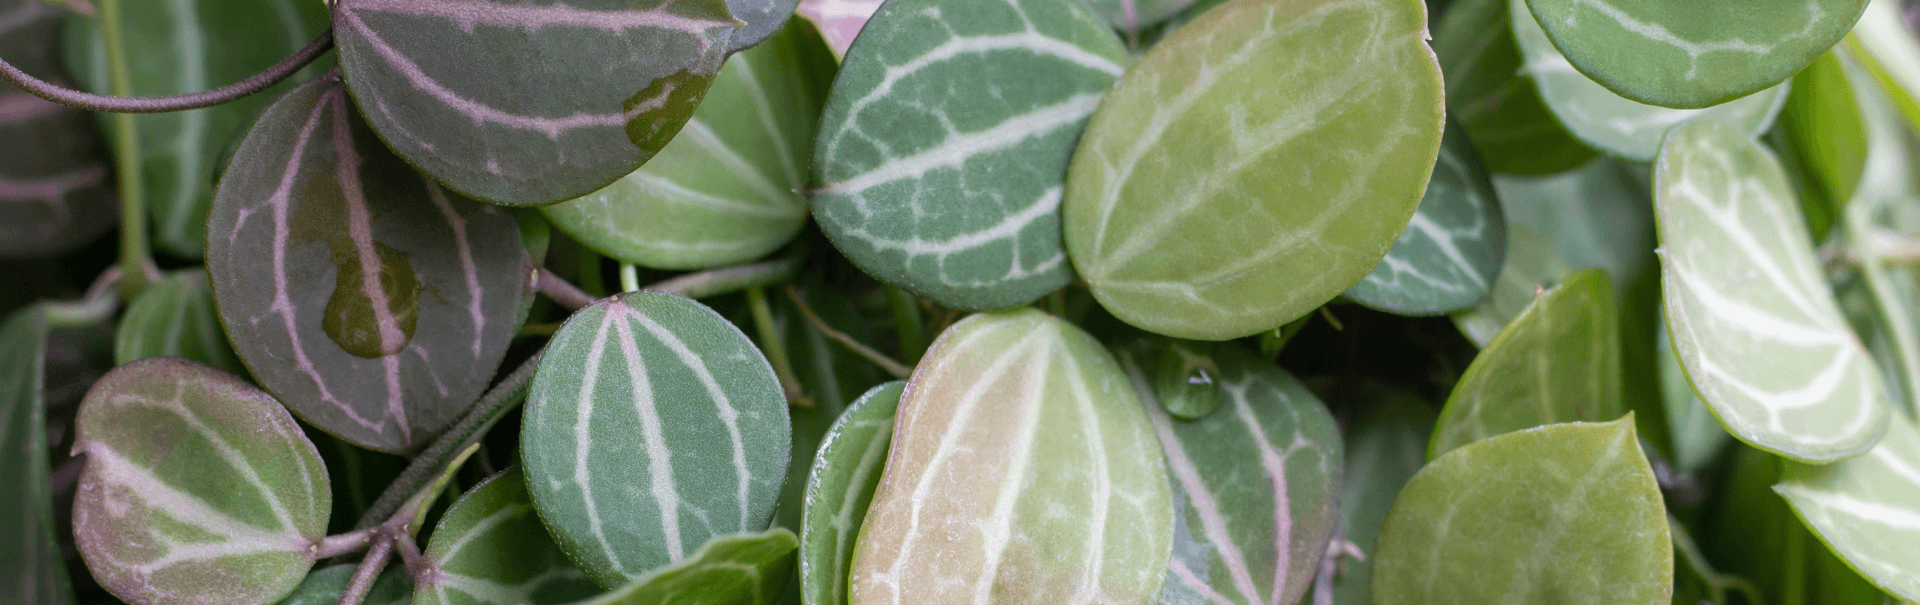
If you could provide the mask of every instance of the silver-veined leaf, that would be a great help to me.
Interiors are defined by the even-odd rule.
[[[1742,444],[1736,444],[1721,471],[1725,479],[1715,486],[1714,504],[1700,518],[1699,545],[1719,569],[1752,580],[1767,603],[1855,603],[1864,605],[1882,603],[1886,595],[1846,565],[1810,531],[1773,487],[1780,482],[1785,459]]]
[[[280,601],[277,605],[337,605],[357,568],[358,564],[348,563],[328,567],[314,571],[290,594]],[[412,580],[404,570],[396,568],[381,574],[374,582],[362,603],[364,605],[408,605],[412,603]]]
[[[414,585],[412,602],[417,605],[492,604],[498,605],[557,604],[598,595],[602,589],[571,563],[547,533],[529,498],[523,473],[518,467],[496,474],[463,494],[441,518],[424,553],[424,581]]]
[[[772,605],[791,578],[798,541],[792,532],[784,528],[774,528],[761,533],[745,533],[715,536],[682,561],[656,569],[642,577],[592,599],[582,601],[580,605]]]
[[[1449,119],[1461,125],[1491,171],[1519,174],[1549,174],[1575,168],[1596,156],[1596,152],[1569,134],[1545,106],[1531,76],[1522,67],[1521,56],[1508,22],[1509,12],[1507,0],[1453,0],[1434,22],[1432,45],[1446,79],[1446,100]]]
[[[827,102],[816,146],[811,208],[817,222],[839,250],[866,272],[948,307],[989,311],[1025,304],[1067,284],[1073,276],[1060,233],[1060,206],[1069,158],[1090,114],[1125,69],[1126,51],[1102,20],[1082,3],[1053,0],[986,0],[959,6],[937,0],[891,0],[873,15],[844,61]]]
[[[738,25],[724,0],[575,0],[569,3],[540,3],[527,0],[341,0],[332,5],[340,66],[371,127],[400,157],[456,191],[490,202],[511,205],[542,205],[586,195],[634,171],[672,138],[693,112],[728,52],[730,35]]]
[[[896,381],[874,387],[851,404],[835,422],[823,440],[806,481],[805,516],[799,538],[799,579],[802,597],[807,605],[843,605],[848,602],[848,590],[856,540],[885,466],[898,405],[906,382]]]
[[[1904,412],[1891,413],[1884,439],[1864,455],[1825,465],[1788,463],[1775,490],[1782,495],[1811,530],[1847,564],[1884,590],[1905,599],[1920,599],[1920,550],[1913,546],[1920,543],[1920,427]]]
[[[1170,555],[1173,521],[1166,466],[1141,400],[1112,356],[1077,326],[1030,308],[968,317],[944,331],[917,367],[902,398],[885,471],[858,538],[851,580],[851,602],[857,605],[958,602],[1057,603],[1073,598],[1116,603],[1145,603],[1160,592]]]
[[[1431,405],[1408,393],[1380,383],[1364,382],[1338,385],[1327,397],[1337,408],[1360,411],[1352,421],[1345,440],[1344,490],[1339,500],[1340,529],[1337,535],[1365,553],[1365,557],[1342,560],[1332,588],[1334,603],[1341,605],[1373,605],[1372,583],[1375,546],[1394,499],[1406,484],[1426,463],[1426,448],[1436,418]]]
[[[0,484],[15,486],[10,492],[15,494],[0,500],[0,519],[8,519],[0,533],[0,556],[10,562],[0,574],[0,595],[23,605],[55,605],[73,602],[73,591],[62,561],[55,526],[49,474],[45,390],[49,327],[43,307],[31,306],[12,313],[0,326],[0,455],[5,455],[9,462],[0,469]]]
[[[1487,300],[1471,308],[1454,314],[1454,323],[1468,339],[1484,349],[1502,330],[1533,302],[1536,296],[1574,271],[1570,265],[1539,232],[1523,226],[1509,225],[1508,248],[1506,260]]]
[[[294,590],[315,561],[315,549],[324,535],[331,503],[326,471],[315,449],[283,407],[264,392],[234,376],[179,358],[150,358],[118,367],[93,385],[79,411],[74,452],[87,455],[73,508],[75,543],[96,580],[116,597],[129,602],[252,604],[272,602]]]
[[[176,273],[149,286],[128,307],[117,326],[114,353],[116,363],[121,364],[148,357],[185,357],[234,374],[244,374],[245,370],[228,341],[219,320],[207,274],[204,270],[189,270]]]
[[[1555,424],[1502,435],[1464,446],[1433,460],[1409,481],[1393,504],[1373,554],[1373,594],[1377,604],[1478,605],[1498,602],[1615,605],[1664,605],[1672,601],[1673,553],[1665,509],[1652,469],[1641,452],[1630,416],[1612,422]]]
[[[789,457],[790,431],[786,400],[769,363],[740,330],[703,305],[678,295],[644,291],[615,295],[575,313],[551,340],[531,386],[521,436],[522,458],[533,503],[558,544],[591,577],[603,587],[620,587],[662,566],[681,563],[711,537],[766,528],[778,498]]]
[[[1434,170],[1420,203],[1407,226],[1377,266],[1343,294],[1366,307],[1403,315],[1436,315],[1475,305],[1489,296],[1505,256],[1508,229],[1495,188],[1477,152],[1457,123],[1448,125]]]
[[[10,144],[0,146],[0,257],[40,257],[60,254],[93,240],[117,221],[104,147],[89,112],[58,105],[0,81],[0,140]],[[58,57],[61,10],[33,0],[0,0],[0,58],[34,77],[62,83]]]
[[[222,321],[238,355],[261,385],[313,425],[364,447],[400,453],[423,446],[481,394],[519,326],[513,321],[526,291],[528,258],[516,222],[506,209],[482,204],[451,193],[394,157],[368,130],[339,80],[328,76],[298,87],[271,106],[242,142],[220,184],[209,223],[208,268]]]
[[[1732,128],[1710,120],[1679,127],[1668,139],[1655,166],[1655,192],[1662,256],[1665,313],[1672,343],[1695,390],[1733,436],[1756,447],[1802,461],[1824,462],[1864,453],[1885,429],[1889,405],[1875,365],[1846,323],[1816,261],[1809,236],[1782,168],[1770,152]]]
[[[1074,265],[1104,307],[1129,324],[1174,337],[1220,340],[1272,329],[1310,312],[1357,282],[1378,264],[1414,213],[1432,171],[1443,132],[1442,84],[1439,67],[1426,43],[1425,5],[1413,0],[1316,1],[1238,0],[1213,8],[1156,45],[1103,101],[1073,157],[1065,205],[1065,237]]]

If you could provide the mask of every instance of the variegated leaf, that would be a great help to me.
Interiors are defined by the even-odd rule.
[[[759,258],[787,243],[801,229],[808,206],[800,191],[805,187],[817,118],[834,70],[832,58],[814,29],[801,21],[763,44],[728,59],[696,112],[674,139],[637,171],[590,195],[540,209],[560,230],[598,252],[633,264],[662,269],[694,269],[740,263]]]
[[[1073,157],[1065,204],[1065,239],[1074,264],[1104,308],[1130,324],[1173,337],[1220,340],[1273,329],[1311,311],[1353,285],[1380,262],[1417,208],[1440,146],[1443,117],[1441,72],[1427,43],[1425,5],[1413,0],[1238,0],[1213,8],[1156,45],[1103,101]]]
[[[1662,254],[1665,312],[1672,343],[1695,390],[1733,436],[1759,448],[1802,461],[1827,462],[1866,452],[1881,436],[1890,406],[1875,365],[1850,330],[1824,280],[1790,185],[1772,154],[1731,127],[1707,120],[1679,127],[1668,139],[1655,166],[1655,190]]]
[[[1596,156],[1596,152],[1569,134],[1545,106],[1531,76],[1521,68],[1522,60],[1509,23],[1509,8],[1506,0],[1454,0],[1436,17],[1432,45],[1446,79],[1446,100],[1449,119],[1460,124],[1491,170],[1517,174],[1549,174],[1575,168]]]
[[[1219,603],[1298,603],[1308,590],[1337,526],[1343,449],[1338,429],[1327,409],[1288,372],[1233,345],[1221,345],[1213,356],[1220,364],[1220,386],[1225,400],[1220,410],[1196,421],[1177,420],[1156,404],[1147,369],[1130,352],[1120,352],[1120,360],[1146,404],[1156,435],[1167,459],[1175,512],[1172,556],[1157,602],[1186,604]]]
[[[277,101],[246,135],[221,182],[209,224],[208,268],[222,321],[240,357],[262,385],[310,423],[357,444],[382,451],[405,452],[424,445],[476,399],[493,374],[518,326],[512,322],[527,286],[528,257],[515,221],[506,209],[481,204],[453,194],[396,159],[367,128],[338,78],[327,77],[305,84]]]
[[[89,112],[56,104],[0,81],[0,141],[32,143],[0,145],[0,257],[40,257],[60,254],[89,242],[102,234],[118,220],[103,146]],[[0,0],[0,58],[31,75],[59,82],[58,38],[63,11],[33,0]]]
[[[744,24],[730,34],[728,41],[728,53],[738,53],[761,44],[774,36],[788,24],[800,0],[727,0],[727,7],[732,16]]]
[[[896,381],[874,387],[851,404],[834,423],[821,444],[806,481],[805,516],[800,534],[799,557],[799,583],[805,605],[843,605],[849,602],[849,579],[854,557],[856,540],[885,466],[897,410],[906,382]]]
[[[1790,84],[1785,82],[1749,95],[1703,109],[1675,109],[1644,104],[1618,95],[1574,68],[1547,37],[1539,22],[1529,16],[1526,0],[1509,0],[1512,26],[1528,72],[1533,76],[1540,95],[1554,115],[1579,139],[1599,150],[1629,160],[1645,162],[1653,159],[1669,129],[1687,120],[1707,119],[1724,122],[1754,137],[1770,128],[1785,101]]]
[[[1876,585],[1901,598],[1920,599],[1920,534],[1920,427],[1904,412],[1891,413],[1884,439],[1866,454],[1826,465],[1787,463],[1781,482],[1773,489],[1786,498],[1806,525],[1842,559]]]
[[[645,291],[615,295],[575,313],[551,340],[532,384],[521,434],[522,458],[533,503],[557,542],[588,575],[605,588],[625,585],[664,565],[681,563],[711,537],[768,527],[789,458],[790,431],[786,400],[769,363],[740,330],[700,303],[675,295]]]
[[[8,461],[0,470],[0,485],[14,486],[9,497],[0,498],[0,519],[4,519],[4,529],[0,529],[0,557],[9,562],[0,573],[0,597],[24,605],[56,605],[73,602],[73,593],[60,552],[55,523],[49,474],[45,390],[49,327],[43,307],[31,306],[11,313],[0,326],[0,452]]]
[[[1489,296],[1504,259],[1507,245],[1506,223],[1493,184],[1477,152],[1456,123],[1448,125],[1435,167],[1420,203],[1407,226],[1377,266],[1343,294],[1366,307],[1403,315],[1436,315],[1475,305]]]
[[[337,605],[357,568],[358,564],[348,563],[328,567],[314,571],[290,594],[280,601],[278,605]],[[362,603],[366,605],[409,605],[412,601],[412,582],[407,572],[396,568],[381,574],[373,584]]]
[[[1373,552],[1392,503],[1405,485],[1426,463],[1426,447],[1436,419],[1432,406],[1413,395],[1381,383],[1363,382],[1339,385],[1327,398],[1336,409],[1357,411],[1350,423],[1345,444],[1344,490],[1339,500],[1340,537],[1363,552],[1364,558],[1349,558],[1339,561],[1332,591],[1334,603],[1341,605],[1372,605]]]
[[[231,373],[242,374],[246,372],[227,339],[219,320],[207,274],[204,270],[189,270],[176,273],[152,285],[132,302],[118,323],[114,348],[115,362],[121,364],[148,357],[185,357]]]
[[[1102,20],[1082,3],[1053,0],[991,0],[960,6],[938,0],[891,0],[875,14],[848,55],[830,93],[818,136],[811,207],[817,221],[839,250],[866,272],[945,306],[973,310],[994,310],[1025,304],[1067,284],[1073,276],[1061,241],[1059,208],[1069,159],[1086,120],[1125,68],[1126,52]]]
[[[1533,302],[1538,294],[1574,271],[1569,264],[1541,234],[1525,226],[1509,225],[1508,248],[1505,262],[1488,298],[1476,306],[1453,315],[1454,323],[1468,339],[1484,349],[1502,330]]]
[[[1462,446],[1500,434],[1550,424],[1579,421],[1604,421],[1624,414],[1618,317],[1607,274],[1591,269],[1577,272],[1536,298],[1475,357],[1455,386],[1438,419],[1429,448],[1429,460]]]
[[[274,601],[294,590],[314,562],[331,504],[325,467],[290,415],[270,395],[231,375],[179,358],[151,358],[121,366],[94,384],[78,412],[75,452],[87,455],[73,508],[75,543],[96,580],[119,599],[135,603],[255,604]]]
[[[1170,554],[1173,520],[1165,463],[1140,400],[1117,363],[1091,336],[1070,324],[1031,308],[969,317],[944,331],[917,367],[902,398],[886,468],[857,541],[851,581],[852,604],[1055,603],[1076,599],[1107,603],[1145,603],[1159,593]]]
[[[738,25],[725,0],[576,0],[570,3],[541,3],[528,0],[340,0],[332,5],[341,68],[370,125],[397,154],[452,189],[485,201],[510,205],[542,205],[586,195],[634,171],[672,138],[693,112],[728,52],[730,36]]]
[[[451,506],[436,526],[424,554],[423,580],[414,586],[412,602],[416,605],[488,604],[504,605],[559,604],[598,595],[602,590],[571,562],[547,534],[528,494],[524,475],[518,467],[496,474],[467,491]]]
[[[792,532],[784,528],[774,528],[761,533],[745,533],[715,536],[684,560],[654,570],[642,577],[592,599],[583,602],[579,605],[772,605],[791,578],[798,541]]]

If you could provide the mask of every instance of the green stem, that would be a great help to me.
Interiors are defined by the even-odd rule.
[[[923,320],[916,300],[891,284],[882,287],[894,319],[901,349],[901,357],[909,363],[916,363],[923,354],[927,346]]]
[[[637,268],[632,263],[622,262],[619,265],[619,276],[622,292],[632,292],[640,290]]]
[[[454,459],[470,446],[476,444],[496,422],[523,403],[530,389],[532,379],[545,351],[528,359],[491,389],[452,426],[411,462],[363,514],[355,528],[373,527],[385,521],[403,507],[410,498],[435,481]]]
[[[804,394],[787,354],[783,340],[773,319],[769,303],[761,286],[752,286],[745,289],[756,330],[760,338],[763,351],[774,370],[788,401],[801,407],[811,407],[811,402]]]
[[[120,286],[123,299],[131,299],[149,285],[146,269],[151,263],[148,247],[143,177],[139,161],[140,153],[137,125],[133,114],[118,113],[111,116],[118,187],[121,203],[121,227],[120,264],[122,268]],[[98,5],[108,61],[110,93],[116,96],[133,96],[131,77],[121,26],[119,0],[102,0]]]

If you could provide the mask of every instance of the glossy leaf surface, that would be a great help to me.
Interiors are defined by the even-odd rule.
[[[1228,345],[1171,340],[1160,346],[1143,347],[1136,356],[1140,371],[1148,373],[1151,391],[1141,390],[1142,396],[1153,400],[1169,414],[1182,420],[1199,420],[1215,412],[1223,402],[1222,369],[1214,354],[1216,350]]]
[[[1345,441],[1344,490],[1339,500],[1340,538],[1353,543],[1367,558],[1343,560],[1332,590],[1334,602],[1339,605],[1373,605],[1372,585],[1375,545],[1393,502],[1407,482],[1426,464],[1426,447],[1435,422],[1435,413],[1429,404],[1392,387],[1369,383],[1344,385],[1329,396],[1340,408],[1365,410],[1352,423]]]
[[[1379,262],[1414,213],[1440,146],[1443,112],[1440,69],[1426,43],[1424,5],[1408,0],[1282,2],[1246,0],[1215,7],[1159,43],[1127,75],[1096,112],[1073,158],[1065,207],[1066,240],[1073,262],[1103,306],[1127,323],[1174,337],[1217,340],[1248,335],[1295,320],[1356,283]]]
[[[280,601],[278,605],[337,605],[358,566],[357,564],[348,563],[328,567],[314,571],[290,594]],[[390,569],[375,580],[362,605],[408,605],[413,602],[411,580],[402,569]]]
[[[338,80],[322,77],[277,100],[244,139],[221,183],[209,224],[208,268],[222,320],[239,356],[260,383],[313,425],[357,444],[382,451],[403,452],[422,446],[480,396],[518,326],[512,323],[526,290],[528,258],[515,221],[505,209],[481,204],[453,194],[399,161],[368,131]]]
[[[848,602],[849,579],[858,534],[885,467],[898,405],[906,382],[897,381],[877,386],[854,401],[832,426],[822,442],[806,482],[805,517],[799,544],[799,580],[806,605],[841,605]]]
[[[586,573],[602,586],[620,587],[662,566],[683,562],[710,537],[765,528],[776,504],[789,456],[790,432],[786,401],[770,366],[744,334],[713,311],[683,296],[639,291],[604,299],[574,314],[550,342],[531,387],[520,440],[529,493],[555,540]]]
[[[1861,453],[1873,445],[1885,427],[1889,405],[1875,365],[1848,326],[1823,278],[1790,186],[1773,155],[1732,128],[1712,122],[1694,122],[1670,135],[1655,166],[1655,190],[1662,254],[1665,312],[1672,342],[1692,385],[1732,435],[1756,447],[1799,460],[1825,462]]]
[[[784,528],[775,528],[761,533],[721,535],[708,541],[683,561],[657,569],[623,586],[581,603],[581,605],[772,605],[791,577],[798,540],[790,531]]]
[[[1052,0],[992,0],[960,7],[935,0],[892,0],[877,11],[847,55],[827,103],[816,148],[812,208],[816,220],[838,248],[865,272],[946,306],[972,310],[994,310],[1024,304],[1067,284],[1073,276],[1060,235],[1060,206],[1068,160],[1089,116],[1125,68],[1126,53],[1102,19],[1081,3]]]
[[[1670,602],[1673,578],[1673,553],[1662,497],[1649,464],[1640,450],[1630,416],[1613,422],[1555,424],[1503,435],[1460,447],[1432,461],[1409,481],[1391,508],[1375,551],[1373,593],[1379,605],[1420,603],[1438,605],[1531,602],[1655,605]]]
[[[121,364],[148,357],[185,357],[231,373],[242,374],[246,372],[227,339],[214,306],[214,300],[206,271],[191,270],[173,274],[152,285],[130,304],[117,327],[114,349],[115,362]]]
[[[38,257],[59,254],[91,241],[117,222],[105,151],[90,113],[44,100],[0,81],[0,140],[35,144],[0,146],[0,257]],[[61,10],[33,0],[0,0],[0,57],[31,76],[63,82],[58,57]]]
[[[1786,499],[1811,530],[1851,567],[1889,593],[1905,599],[1920,599],[1920,551],[1912,546],[1920,541],[1920,428],[1906,413],[1893,413],[1884,439],[1867,454],[1822,466],[1788,463],[1775,490]]]
[[[1093,338],[1075,326],[1033,309],[970,316],[944,331],[919,364],[902,398],[886,469],[858,539],[851,582],[852,604],[969,602],[987,597],[1003,603],[1057,603],[1076,595],[1104,602],[1143,603],[1159,593],[1169,557],[1174,524],[1165,465],[1141,401],[1117,363]]]
[[[1403,315],[1440,315],[1476,304],[1488,297],[1506,254],[1507,225],[1494,186],[1471,143],[1458,125],[1450,125],[1444,136],[1432,177],[1412,218],[1379,265],[1345,292],[1346,296],[1367,307]]]
[[[737,23],[724,0],[579,0],[566,4],[545,4],[522,0],[342,0],[332,6],[340,64],[357,102],[375,131],[398,155],[454,190],[490,202],[511,205],[543,205],[586,195],[632,172],[667,143],[690,117],[720,67]]]
[[[11,496],[0,500],[0,519],[8,519],[0,533],[0,556],[11,563],[0,574],[0,594],[18,603],[51,605],[73,602],[73,591],[60,555],[50,486],[45,401],[46,348],[49,329],[44,310],[36,306],[13,312],[0,326],[0,449],[11,461],[0,469],[0,484],[15,486]]]
[[[1532,304],[1537,296],[1573,272],[1572,267],[1538,231],[1520,226],[1510,226],[1506,260],[1487,300],[1470,309],[1454,314],[1455,324],[1469,340],[1484,349],[1510,323]]]
[[[95,579],[120,599],[133,602],[264,604],[293,591],[314,561],[314,548],[324,535],[331,500],[325,467],[290,415],[272,397],[236,377],[183,359],[160,358],[137,361],[117,368],[95,384],[80,407],[75,452],[87,455],[74,506],[75,541]]]
[[[1441,64],[1446,83],[1446,101],[1449,119],[1460,124],[1491,170],[1519,174],[1549,174],[1575,168],[1596,156],[1596,152],[1569,134],[1545,106],[1531,76],[1522,66],[1522,59],[1509,23],[1509,8],[1507,0],[1453,0],[1433,23],[1433,49]]]
[[[548,535],[528,495],[524,474],[517,467],[493,476],[463,494],[435,527],[424,554],[429,570],[426,581],[414,586],[412,602],[417,605],[486,604],[510,605],[563,603],[600,594],[601,589],[571,562]]]

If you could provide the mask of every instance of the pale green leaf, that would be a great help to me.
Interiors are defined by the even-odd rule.
[[[856,539],[884,469],[891,440],[895,415],[906,382],[896,381],[874,387],[851,404],[826,433],[805,483],[805,519],[800,533],[799,558],[799,580],[806,605],[842,605],[848,602],[848,590]]]
[[[715,536],[686,558],[672,565],[661,567],[627,584],[589,600],[582,601],[580,605],[772,605],[791,578],[798,539],[786,528],[774,528],[761,533],[746,533]]]
[[[189,270],[173,274],[150,286],[130,304],[118,323],[114,348],[115,362],[121,364],[148,357],[185,357],[231,373],[244,375],[245,370],[228,341],[217,315],[207,273],[203,270]]]
[[[25,605],[55,605],[73,602],[73,592],[62,560],[55,525],[49,474],[45,390],[49,326],[42,307],[32,306],[13,312],[0,326],[0,453],[8,460],[0,472],[0,485],[14,486],[9,497],[0,500],[0,518],[9,520],[0,532],[0,558],[10,562],[0,574],[0,598]]]
[[[1509,224],[1525,226],[1542,235],[1573,269],[1601,268],[1611,277],[1616,300],[1626,301],[1639,280],[1653,278],[1655,237],[1652,201],[1644,169],[1610,158],[1600,158],[1575,170],[1539,177],[1494,176],[1493,181]]]
[[[1884,593],[1853,571],[1813,535],[1772,487],[1780,481],[1783,458],[1737,443],[1727,465],[1722,466],[1725,479],[1715,488],[1714,504],[1703,513],[1698,534],[1699,546],[1720,571],[1750,579],[1759,589],[1764,603],[1782,603],[1883,605]]]
[[[1453,314],[1454,323],[1468,339],[1483,348],[1503,329],[1531,304],[1537,295],[1573,272],[1573,268],[1541,234],[1525,226],[1509,225],[1508,246],[1506,260],[1487,300],[1472,308]]]
[[[1884,439],[1867,454],[1822,466],[1788,463],[1775,490],[1782,495],[1811,530],[1846,563],[1879,587],[1901,598],[1920,599],[1920,534],[1920,428],[1906,413],[1891,413]]]
[[[1494,185],[1474,148],[1456,123],[1450,125],[1443,139],[1435,168],[1416,212],[1380,264],[1344,293],[1363,306],[1402,315],[1436,315],[1462,309],[1486,300],[1493,287],[1506,253],[1507,226]]]
[[[1866,158],[1851,199],[1842,211],[1841,224],[1849,252],[1857,258],[1857,271],[1870,297],[1872,331],[1862,332],[1889,383],[1889,393],[1906,402],[1910,414],[1920,396],[1920,327],[1916,327],[1915,304],[1920,301],[1920,268],[1891,249],[1887,241],[1920,236],[1920,212],[1916,212],[1915,195],[1920,193],[1920,185],[1913,176],[1915,150],[1894,106],[1860,67],[1859,54],[1850,48],[1836,50],[1853,95],[1858,101],[1865,132]]]
[[[1849,46],[1860,52],[1862,63],[1890,95],[1907,121],[1910,128],[1920,128],[1920,40],[1913,31],[1903,27],[1902,6],[1900,0],[1871,0],[1848,39]]]
[[[424,555],[424,581],[413,587],[413,602],[417,605],[489,604],[494,605],[557,604],[597,595],[602,590],[571,562],[548,535],[528,495],[524,473],[517,467],[493,476],[467,491],[448,510],[434,529]]]

